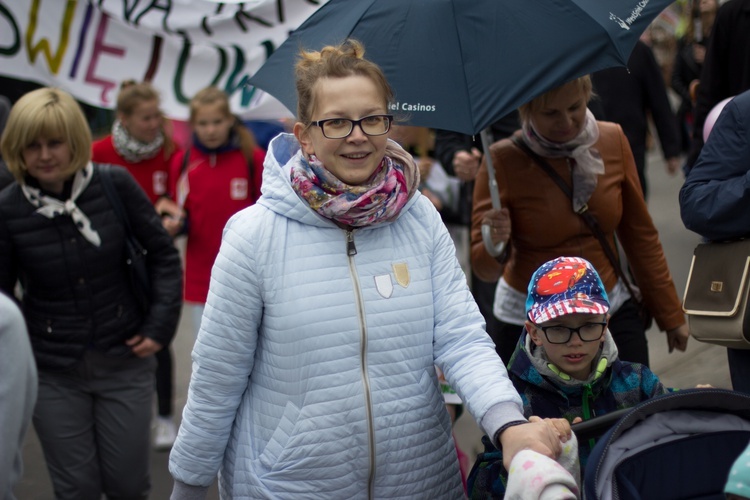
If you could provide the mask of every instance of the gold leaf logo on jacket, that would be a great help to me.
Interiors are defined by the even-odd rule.
[[[409,271],[407,263],[403,262],[401,263],[396,263],[392,264],[392,267],[397,283],[404,288],[407,288],[410,283],[410,278]]]

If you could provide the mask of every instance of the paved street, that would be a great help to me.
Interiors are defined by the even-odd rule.
[[[682,296],[693,249],[698,241],[698,237],[684,229],[679,214],[677,195],[682,182],[682,176],[670,177],[665,173],[663,163],[655,154],[649,156],[650,204],[651,213],[660,232],[661,238],[678,292]],[[725,349],[697,342],[691,339],[687,353],[668,354],[664,334],[653,329],[648,333],[651,367],[667,386],[682,388],[692,387],[699,383],[707,383],[724,388],[730,388]],[[52,500],[53,496],[38,441],[32,431],[27,439],[24,456],[26,470],[23,481],[15,490],[19,500]],[[176,407],[179,411],[184,406],[190,370],[190,351],[192,347],[192,331],[188,315],[183,315],[179,331],[173,346],[176,369]],[[168,453],[155,453],[151,455],[152,465],[153,499],[167,499],[171,490],[171,478],[167,470]],[[464,413],[455,426],[460,447],[472,458],[481,450],[480,433],[470,415]],[[218,495],[214,486],[208,499],[217,499]]]

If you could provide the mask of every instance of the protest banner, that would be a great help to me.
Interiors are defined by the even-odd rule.
[[[192,95],[205,86],[214,85],[230,94],[233,111],[239,116],[248,119],[272,119],[292,116],[291,112],[266,93],[245,83],[294,28],[328,0],[260,0],[240,2],[218,2],[206,0],[0,0],[0,75],[62,88],[81,101],[94,106],[110,109],[114,107],[120,82],[129,79],[150,81],[161,93],[163,110],[167,116],[180,120],[188,118],[188,103]]]

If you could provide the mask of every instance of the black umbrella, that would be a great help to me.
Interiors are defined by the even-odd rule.
[[[673,0],[331,0],[306,20],[270,57],[249,82],[274,96],[292,111],[297,112],[293,69],[300,48],[315,50],[353,38],[363,43],[367,58],[380,65],[394,90],[396,98],[391,110],[402,122],[474,135],[529,100],[544,92],[582,75],[613,66],[625,66],[636,41],[649,24]]]

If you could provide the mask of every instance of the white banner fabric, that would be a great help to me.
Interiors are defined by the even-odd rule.
[[[246,85],[246,81],[287,37],[290,32],[328,0],[260,0],[240,2],[218,2],[207,0],[0,0],[0,75],[62,88],[83,102],[103,108],[114,108],[120,83],[124,80],[151,81],[161,94],[163,110],[167,116],[180,120],[187,119],[189,98],[204,86],[215,85],[230,94],[233,112],[244,119],[271,119],[291,117],[292,113],[275,99],[259,89]]]

